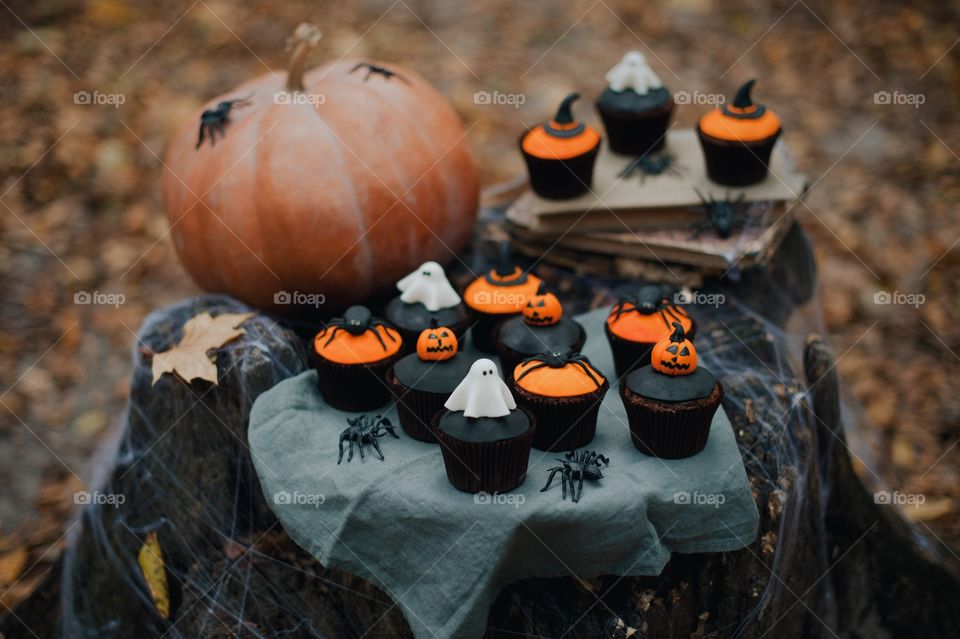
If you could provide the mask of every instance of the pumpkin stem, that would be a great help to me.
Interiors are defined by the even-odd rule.
[[[298,92],[304,90],[303,79],[307,55],[320,41],[322,34],[316,25],[304,22],[299,25],[287,42],[287,49],[292,50],[285,87],[286,92]]]
[[[671,342],[683,342],[685,338],[685,333],[682,324],[679,322],[674,321],[672,323],[674,330],[670,338]]]

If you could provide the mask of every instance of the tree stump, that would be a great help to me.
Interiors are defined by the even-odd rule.
[[[920,537],[892,510],[877,505],[854,472],[845,445],[834,359],[823,340],[811,335],[801,353],[781,328],[813,291],[814,269],[806,235],[796,226],[768,269],[743,273],[738,281],[715,282],[709,289],[733,300],[715,309],[693,309],[700,323],[697,341],[707,366],[719,374],[725,388],[724,405],[735,431],[761,518],[758,539],[738,552],[675,556],[657,577],[528,579],[503,589],[490,612],[486,637],[626,637],[631,627],[635,637],[760,637],[775,633],[779,639],[821,637],[957,637],[960,633],[960,585],[955,566],[919,543]],[[307,369],[307,358],[301,339],[269,317],[258,315],[244,325],[247,334],[216,352],[220,385],[185,384],[168,375],[152,385],[150,353],[166,350],[179,339],[183,323],[198,312],[244,312],[246,308],[227,297],[205,296],[155,313],[145,323],[134,356],[135,371],[126,426],[108,481],[99,491],[125,495],[123,506],[88,505],[59,568],[46,587],[1,621],[2,636],[129,637],[410,637],[410,632],[398,607],[382,592],[360,579],[322,566],[286,536],[262,496],[245,441],[249,409],[257,396],[281,380]],[[169,620],[159,616],[137,562],[138,551],[150,531],[159,534],[173,606]]]

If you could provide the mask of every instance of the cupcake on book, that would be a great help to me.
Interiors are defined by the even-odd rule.
[[[546,352],[527,358],[514,368],[511,388],[519,405],[529,410],[534,417],[538,426],[534,434],[533,447],[542,450],[558,451],[575,449],[586,445],[594,438],[600,404],[609,387],[608,381],[592,364],[588,358],[578,353],[570,355],[559,352]]]
[[[542,197],[550,199],[568,199],[587,193],[592,183],[593,167],[600,148],[601,137],[595,129],[574,119],[572,112],[572,103],[580,97],[578,93],[572,93],[562,101],[553,120],[531,129],[521,137],[520,146],[527,165],[532,189]]]
[[[634,156],[640,156],[660,150],[665,145],[667,128],[674,108],[674,99],[648,64],[644,55],[636,51],[630,51],[605,75],[608,85],[597,101],[596,106],[603,120],[609,143],[610,149],[616,153]]]
[[[494,362],[488,359],[480,359],[473,363],[467,375],[453,392],[445,404],[446,410],[434,418],[434,431],[441,446],[447,476],[453,486],[467,492],[505,492],[520,486],[525,478],[536,422],[526,410],[518,407],[510,391],[499,376]]]
[[[673,333],[654,347],[650,364],[631,373],[619,389],[626,410],[633,443],[641,452],[661,458],[676,459],[688,457],[699,453],[707,444],[713,417],[723,397],[722,386],[709,371],[698,365],[698,357],[694,345],[686,336],[680,323],[675,321]]]
[[[467,373],[475,358],[460,352],[458,337],[452,328],[438,325],[435,320],[433,326],[421,332],[415,343],[415,352],[399,360],[387,374],[387,383],[397,400],[397,409],[401,425],[410,436],[422,441],[432,442],[436,441],[431,425],[434,416],[444,408],[444,404],[459,383]]]
[[[387,403],[391,396],[384,378],[386,373],[402,355],[402,339],[399,333],[382,320],[374,317],[365,306],[352,306],[341,317],[333,319],[315,336],[313,344],[314,361],[317,372],[319,389],[325,401],[332,407],[346,411],[356,412],[374,409]]]
[[[747,186],[761,181],[766,177],[772,149],[782,130],[780,119],[763,105],[754,104],[750,94],[756,80],[748,80],[738,91],[733,101],[704,115],[698,123],[697,132],[704,154],[708,176],[715,182],[729,186]]]
[[[527,301],[522,310],[522,315],[514,317],[501,323],[497,330],[495,343],[506,379],[512,379],[514,368],[524,359],[543,352],[558,352],[564,355],[569,355],[580,351],[586,339],[586,332],[580,324],[564,315],[562,305],[556,295],[547,291],[545,283],[541,283],[537,293]]]
[[[622,380],[630,371],[650,363],[650,353],[655,344],[671,333],[673,322],[680,322],[686,334],[692,339],[695,334],[696,324],[685,310],[675,305],[659,285],[645,285],[640,288],[636,296],[623,297],[614,305],[605,323],[605,332],[613,353],[617,377]]]
[[[435,261],[428,261],[399,281],[396,287],[401,291],[401,295],[388,302],[385,313],[386,318],[400,333],[403,338],[406,352],[411,352],[422,331],[432,327],[434,322],[454,331],[460,341],[464,338],[470,322],[468,309],[446,277],[443,267]]]
[[[526,302],[534,296],[542,281],[534,275],[526,272],[511,259],[509,242],[502,242],[499,246],[499,257],[497,266],[484,275],[479,277],[469,284],[464,293],[464,301],[473,313],[473,326],[471,330],[474,346],[486,352],[495,352],[494,332],[500,322],[521,313]]]

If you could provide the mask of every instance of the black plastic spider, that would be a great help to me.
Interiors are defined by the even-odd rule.
[[[372,445],[382,462],[384,460],[384,456],[376,439],[389,434],[395,438],[399,438],[390,420],[380,415],[373,417],[362,415],[356,418],[347,419],[348,427],[341,432],[339,442],[339,449],[338,466],[341,462],[344,454],[344,442],[349,441],[349,453],[347,459],[348,463],[352,460],[354,452],[354,443],[358,446],[361,460],[364,459],[364,444]]]
[[[410,85],[409,80],[393,71],[384,67],[370,63],[362,62],[354,66],[349,73],[351,74],[356,71],[363,68],[367,69],[367,73],[364,79],[365,83],[370,78],[372,74],[381,74],[387,81],[394,77]]]
[[[200,117],[200,124],[198,140],[195,148],[199,148],[207,136],[210,140],[211,146],[215,145],[215,134],[219,133],[221,138],[225,138],[225,126],[229,121],[229,114],[232,108],[248,105],[251,96],[220,102],[215,109],[204,110]]]
[[[391,328],[388,323],[379,318],[375,318],[367,308],[362,306],[352,306],[344,313],[343,317],[332,319],[323,330],[324,335],[332,327],[329,338],[323,346],[329,345],[341,329],[352,335],[358,336],[369,330],[372,331],[382,347],[386,351],[387,347],[381,335],[381,331],[377,330],[378,327]],[[388,331],[384,329],[383,333],[392,341],[396,341],[395,337]]]
[[[728,192],[726,199],[717,200],[712,197],[706,198],[698,189],[694,188],[702,203],[704,209],[705,219],[694,222],[692,226],[694,231],[690,239],[697,239],[704,231],[712,230],[722,239],[727,239],[732,235],[733,231],[744,226],[748,218],[747,214],[749,206],[745,201],[745,193],[741,192],[737,199],[731,200]]]
[[[595,383],[598,388],[603,384],[594,374],[592,368],[592,364],[587,357],[579,353],[568,355],[561,352],[545,352],[523,359],[521,363],[538,362],[538,363],[525,369],[515,380],[518,381],[533,371],[546,367],[557,368],[561,368],[570,363],[579,366],[588,377]]]
[[[564,459],[556,458],[562,465],[549,469],[549,474],[547,482],[540,492],[544,492],[548,489],[557,473],[561,473],[562,491],[562,498],[566,500],[567,486],[569,482],[571,499],[575,504],[580,500],[584,480],[597,480],[602,478],[601,466],[609,464],[609,459],[595,451],[585,450],[583,451],[571,451],[566,454]]]
[[[641,181],[645,181],[648,176],[655,176],[666,174],[677,176],[681,175],[683,168],[675,162],[675,155],[665,152],[659,153],[646,153],[632,160],[620,173],[618,177],[625,178],[637,173],[640,175]]]
[[[635,312],[645,315],[651,315],[655,313],[659,313],[664,322],[665,328],[669,329],[674,321],[679,321],[689,318],[688,314],[682,309],[671,303],[660,286],[654,285],[645,285],[640,288],[636,296],[627,296],[620,299],[613,308],[614,321],[618,320],[624,313]]]

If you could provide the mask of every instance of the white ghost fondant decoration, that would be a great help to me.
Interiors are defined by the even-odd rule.
[[[465,416],[470,418],[489,417],[493,418],[506,416],[516,407],[516,403],[509,389],[500,377],[493,361],[484,358],[474,362],[466,376],[456,388],[444,405],[449,411],[463,411]]]
[[[402,292],[401,300],[408,304],[421,303],[430,311],[435,311],[456,306],[461,302],[461,298],[456,292],[446,277],[443,267],[435,261],[426,261],[418,268],[400,280],[397,284],[397,288]]]
[[[644,94],[653,89],[657,89],[663,86],[661,81],[654,71],[649,66],[644,55],[637,51],[630,51],[624,55],[620,62],[608,71],[605,78],[610,88],[615,91],[620,92],[631,90],[639,94]]]

